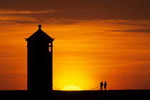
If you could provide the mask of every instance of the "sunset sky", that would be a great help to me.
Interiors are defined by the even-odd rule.
[[[0,90],[27,90],[27,73],[27,44],[24,38],[28,38],[31,35],[38,30],[38,25],[42,23],[42,30],[55,39],[54,43],[54,47],[53,86],[53,90],[60,90],[64,89],[69,86],[75,86],[81,88],[81,90],[95,90],[99,89],[99,83],[102,81],[108,81],[108,90],[121,89],[150,89],[150,0],[0,0]]]

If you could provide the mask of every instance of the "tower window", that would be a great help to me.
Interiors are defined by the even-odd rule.
[[[49,52],[52,52],[52,43],[49,43]]]

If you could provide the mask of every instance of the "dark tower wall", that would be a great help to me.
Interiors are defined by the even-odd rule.
[[[45,92],[52,91],[52,62],[53,46],[53,39],[47,35],[47,34],[42,31],[40,26],[39,25],[39,30],[32,35],[32,36],[27,39],[27,59],[28,65],[27,69],[28,73],[28,78],[27,87],[29,91],[38,92]]]

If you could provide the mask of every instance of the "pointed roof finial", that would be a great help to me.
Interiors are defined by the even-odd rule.
[[[38,26],[40,31],[42,26],[42,25],[39,24]]]

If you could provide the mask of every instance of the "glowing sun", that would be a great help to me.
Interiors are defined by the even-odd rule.
[[[66,91],[71,91],[80,90],[82,89],[78,86],[74,85],[68,85],[62,88],[62,90]]]

